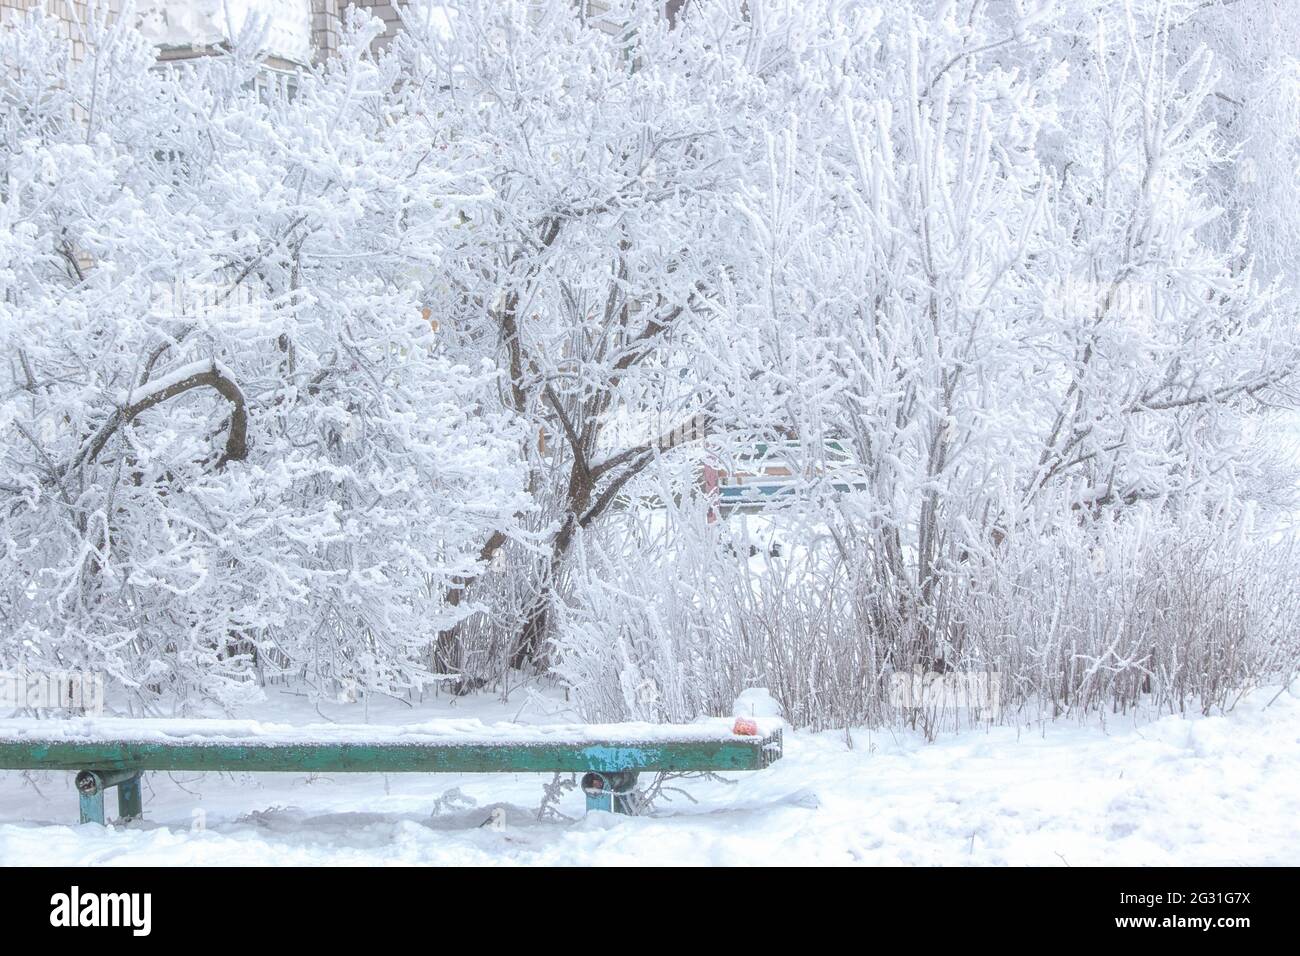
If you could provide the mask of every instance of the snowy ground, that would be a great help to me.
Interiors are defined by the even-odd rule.
[[[679,798],[644,817],[582,816],[582,796],[574,790],[559,805],[574,821],[536,820],[544,778],[533,775],[147,775],[145,821],[122,828],[72,825],[78,808],[70,774],[0,773],[0,863],[7,864],[871,864],[1029,864],[1033,865],[1300,864],[1300,697],[1271,689],[1254,692],[1227,717],[1109,721],[1106,727],[1062,723],[950,735],[928,745],[917,736],[854,732],[850,750],[844,733],[787,734],[786,759],[759,773],[733,775],[737,783],[691,782],[695,804]],[[406,723],[441,716],[516,719],[521,702],[507,705],[484,698],[413,715],[409,709],[369,713],[371,722]],[[323,709],[325,717],[353,722],[363,719],[356,706]],[[275,716],[320,721],[315,711],[281,707]],[[520,719],[543,723],[557,719],[531,706]]]

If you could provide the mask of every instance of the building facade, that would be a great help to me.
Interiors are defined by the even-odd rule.
[[[85,21],[88,11],[89,3],[84,0],[46,0],[45,5],[46,11],[59,20],[63,33],[72,45],[74,58],[81,59],[85,54],[85,46],[76,24]],[[0,26],[25,13],[28,9],[38,6],[37,0],[0,0]],[[111,0],[110,10],[115,11],[120,8],[120,0]]]

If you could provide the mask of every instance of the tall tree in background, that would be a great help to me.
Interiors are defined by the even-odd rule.
[[[1218,228],[1217,175],[1234,151],[1209,114],[1219,76],[1207,51],[1173,54],[1171,4],[1093,4],[1084,16],[1062,4],[976,4],[905,5],[883,13],[866,36],[847,16],[819,29],[794,120],[773,124],[771,172],[751,179],[743,195],[756,251],[768,265],[763,296],[773,313],[764,324],[806,344],[786,351],[788,378],[830,387],[799,390],[808,420],[848,423],[871,490],[853,502],[855,537],[870,556],[881,629],[898,632],[906,663],[939,659],[956,624],[945,618],[944,588],[967,587],[974,557],[989,555],[1007,535],[1114,516],[1141,500],[1172,511],[1233,508],[1262,487],[1249,479],[1260,463],[1246,452],[1252,418],[1269,402],[1288,402],[1298,354],[1295,297],[1256,277],[1245,232]]]

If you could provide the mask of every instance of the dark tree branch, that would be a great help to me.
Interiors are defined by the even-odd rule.
[[[173,398],[197,388],[211,388],[232,404],[232,410],[225,448],[216,463],[216,468],[221,470],[229,461],[243,461],[247,453],[247,411],[244,395],[236,383],[213,359],[192,372],[146,394],[143,398],[115,411],[96,433],[74,461],[71,468],[80,468],[93,463],[116,431],[145,411]]]

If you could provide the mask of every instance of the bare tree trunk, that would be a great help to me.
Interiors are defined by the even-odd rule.
[[[591,508],[593,485],[584,457],[574,460],[566,500],[566,520],[552,542],[550,556],[539,584],[538,593],[526,615],[524,624],[515,642],[509,665],[516,670],[537,663],[545,641],[550,619],[550,605],[556,584],[578,528],[595,517]]]

